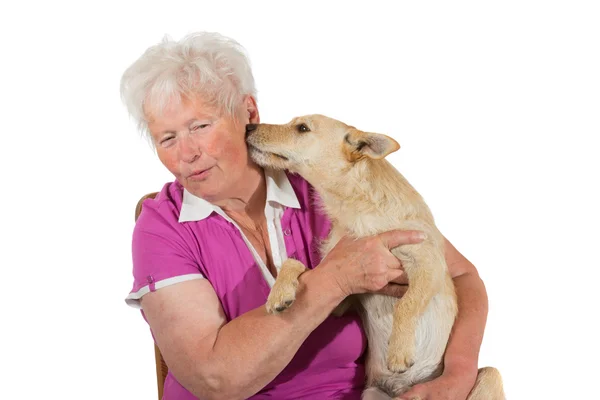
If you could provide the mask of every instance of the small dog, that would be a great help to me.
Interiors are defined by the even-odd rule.
[[[324,210],[332,222],[332,230],[322,249],[323,257],[347,232],[358,238],[396,229],[424,231],[427,239],[418,244],[405,245],[392,249],[392,253],[401,261],[409,282],[408,290],[401,299],[378,294],[364,294],[356,296],[369,345],[366,363],[367,381],[363,399],[391,399],[407,391],[413,385],[434,379],[442,373],[444,353],[457,312],[457,302],[453,282],[449,274],[444,255],[444,239],[436,227],[430,210],[420,195],[394,167],[383,158],[400,148],[399,144],[390,137],[380,134],[364,132],[333,119],[319,115],[311,115],[293,119],[290,123],[283,125],[258,124],[247,126],[247,141],[251,158],[261,166],[288,170],[304,177],[319,193]],[[307,268],[298,260],[289,259],[284,262],[265,306],[270,313],[280,312],[292,305],[299,277]],[[488,367],[479,370],[477,381],[467,400],[500,400],[505,398],[500,374],[496,369]]]

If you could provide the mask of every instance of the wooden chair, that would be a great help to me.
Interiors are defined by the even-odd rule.
[[[164,383],[168,372],[168,368],[163,358],[159,349],[155,343],[154,347],[156,371],[158,391],[158,399],[162,400],[164,387]],[[154,198],[157,194],[157,192],[153,192],[145,195],[139,200],[136,206],[135,211],[135,218],[136,222],[139,216],[142,209],[142,204],[145,199],[150,198]]]

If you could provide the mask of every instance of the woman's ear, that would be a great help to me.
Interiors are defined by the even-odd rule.
[[[246,115],[248,119],[247,124],[256,124],[260,123],[260,119],[259,112],[257,106],[256,100],[253,96],[247,95],[245,101]]]

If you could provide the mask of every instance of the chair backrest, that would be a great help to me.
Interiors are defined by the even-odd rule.
[[[168,372],[168,368],[157,345],[155,343],[154,345],[155,361],[157,381],[158,391],[158,399],[162,400],[164,387],[164,382],[166,378]],[[135,220],[137,220],[142,210],[142,204],[144,200],[150,198],[154,198],[157,194],[157,192],[155,192],[144,195],[138,202],[135,209]]]

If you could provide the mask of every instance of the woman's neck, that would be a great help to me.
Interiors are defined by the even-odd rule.
[[[229,198],[215,202],[214,204],[220,207],[235,220],[234,216],[243,217],[248,217],[255,221],[264,215],[264,211],[266,200],[266,182],[263,169],[253,165],[248,170],[236,187],[235,194]]]

